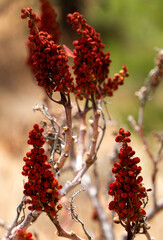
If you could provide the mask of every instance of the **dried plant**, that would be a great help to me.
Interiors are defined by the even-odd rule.
[[[109,207],[104,205],[101,199],[101,185],[97,166],[98,158],[98,151],[104,138],[105,131],[107,127],[104,110],[106,97],[112,97],[114,93],[129,75],[126,65],[111,79],[109,72],[111,61],[109,52],[104,52],[104,46],[99,34],[89,25],[81,14],[77,12],[67,15],[67,21],[77,33],[80,39],[73,41],[74,48],[72,52],[66,45],[58,45],[60,32],[56,17],[55,11],[48,0],[41,0],[41,18],[36,15],[31,7],[22,9],[21,19],[28,19],[29,34],[27,44],[29,55],[27,62],[31,69],[39,86],[43,88],[46,96],[52,103],[59,105],[64,112],[59,120],[50,113],[52,109],[44,105],[36,105],[32,110],[40,111],[46,119],[40,126],[36,123],[30,132],[27,143],[33,147],[26,154],[22,173],[26,180],[24,184],[23,198],[17,208],[17,213],[14,222],[9,226],[2,220],[0,226],[7,229],[2,240],[31,240],[38,239],[39,234],[33,234],[27,230],[40,216],[44,212],[57,229],[56,236],[77,240],[84,240],[74,231],[67,231],[58,217],[62,214],[64,206],[61,199],[67,198],[69,192],[79,185],[81,190],[74,193],[69,201],[69,211],[73,220],[81,224],[85,238],[86,239],[95,239],[95,235],[88,230],[84,220],[80,219],[74,206],[74,200],[77,195],[81,197],[81,191],[84,187],[84,193],[88,195],[93,207],[93,214],[92,221],[96,220],[99,224],[100,235],[98,239],[115,240],[115,235],[112,223],[121,224],[128,234],[121,237],[124,239],[133,240],[137,234],[144,234],[148,240],[151,239],[148,221],[163,209],[163,200],[158,201],[156,180],[158,165],[162,158],[163,138],[161,133],[157,134],[160,143],[160,147],[156,156],[150,151],[144,131],[143,113],[146,103],[160,83],[163,75],[163,50],[159,51],[155,67],[149,74],[148,79],[144,85],[137,93],[140,103],[140,108],[138,116],[138,124],[131,115],[129,119],[133,127],[138,133],[148,155],[153,164],[152,186],[153,196],[153,207],[146,212],[145,208],[149,199],[147,193],[150,189],[146,189],[143,183],[143,178],[140,174],[141,170],[140,159],[134,156],[135,152],[129,144],[131,133],[120,128],[115,140],[119,144],[123,144],[120,150],[116,147],[112,171],[108,169],[110,179],[114,179],[109,185],[108,192],[114,199],[109,203]],[[67,179],[66,184],[61,185],[63,173],[72,170],[73,180]],[[74,62],[72,75],[67,57],[72,57]],[[112,216],[108,208],[116,212],[116,216]],[[60,98],[56,98],[55,92],[59,94]],[[28,212],[24,210],[28,207]]]

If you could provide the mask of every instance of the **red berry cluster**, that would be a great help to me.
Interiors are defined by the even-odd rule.
[[[129,145],[127,144],[131,141],[129,137],[131,132],[125,130],[121,128],[118,135],[115,140],[116,142],[121,143],[122,141],[122,147],[119,153],[119,162],[115,162],[112,171],[115,175],[116,180],[109,185],[109,189],[108,194],[114,196],[114,200],[109,203],[109,209],[114,211],[119,215],[120,220],[124,220],[128,219],[132,222],[137,222],[141,220],[146,214],[145,210],[143,208],[143,199],[147,197],[147,192],[146,188],[142,185],[143,177],[138,175],[141,171],[141,167],[136,165],[141,161],[138,157],[132,157],[135,153]]]
[[[88,25],[82,15],[77,12],[73,14],[68,14],[67,19],[68,23],[71,24],[73,29],[76,30],[79,36],[79,40],[74,41],[73,43],[75,47],[74,52],[74,64],[73,69],[76,76],[76,80],[75,93],[80,99],[87,98],[94,93],[96,98],[101,98],[107,96],[113,96],[113,91],[118,89],[118,85],[122,85],[125,77],[129,76],[126,66],[124,66],[120,73],[115,75],[113,79],[112,78],[108,78],[109,68],[111,62],[110,57],[110,53],[108,52],[105,53],[101,50],[105,47],[100,38],[100,34],[95,31],[92,27]]]
[[[19,228],[15,230],[13,235],[14,237],[14,239],[19,240],[34,240],[34,239],[31,232],[27,232],[23,229]]]
[[[33,24],[33,26],[40,21],[40,18],[36,16],[36,15],[33,11],[32,13],[32,8],[30,7],[26,8],[22,8],[21,11],[22,12],[21,17],[23,19],[25,19],[29,17],[30,19],[28,23],[29,27],[30,29]]]
[[[103,81],[104,81],[108,74],[108,68],[111,62],[110,57],[110,53],[108,52],[105,53],[101,50],[105,47],[100,38],[100,34],[95,31],[92,27],[88,25],[82,15],[77,12],[73,14],[67,14],[67,20],[69,24],[72,24],[73,29],[76,30],[79,36],[79,40],[74,41],[73,43],[75,47],[74,52],[75,57],[74,58],[74,64],[73,69],[76,76],[76,95],[80,98],[88,98],[94,92],[98,97],[98,88]]]
[[[56,20],[56,14],[52,5],[49,1],[50,0],[39,0],[41,4],[41,13],[40,17],[41,21],[37,24],[39,31],[43,31],[47,32],[52,35],[52,36],[54,43],[59,43],[60,34],[59,25],[57,21]]]
[[[113,78],[109,77],[107,80],[107,82],[104,82],[101,90],[101,94],[103,97],[108,96],[113,96],[113,91],[117,90],[120,85],[123,85],[124,81],[124,78],[129,76],[128,70],[126,66],[127,65],[124,65],[121,70],[120,70],[118,74],[115,74]]]
[[[47,161],[47,157],[44,153],[44,149],[42,147],[45,142],[44,138],[42,134],[44,128],[39,128],[39,124],[35,124],[32,129],[29,133],[29,137],[28,144],[33,145],[33,147],[26,155],[23,159],[25,162],[22,173],[24,176],[28,176],[28,182],[25,183],[24,188],[24,194],[30,197],[26,202],[30,204],[29,209],[30,210],[44,211],[54,216],[55,216],[58,210],[62,208],[61,204],[57,205],[59,198],[59,191],[57,191],[63,187],[58,184],[58,180],[54,178],[53,172],[50,170],[51,168],[50,164]]]
[[[56,20],[56,14],[51,4],[48,0],[40,0],[41,6],[41,13],[40,20],[37,24],[37,29],[38,27],[39,31],[45,31],[52,35],[52,40],[53,38],[54,43],[59,43],[60,33],[58,25],[59,25],[57,21]],[[27,43],[28,53],[28,57],[26,61],[27,65],[31,68],[32,72],[35,73],[35,71],[33,67],[33,63],[32,59],[33,53],[33,45],[28,39]]]
[[[46,32],[38,30],[36,24],[38,21],[36,15],[33,13],[31,7],[26,9],[22,9],[22,13],[21,18],[25,18],[29,17],[30,19],[28,23],[28,27],[30,28],[30,34],[28,38],[30,45],[31,52],[32,56],[32,64],[34,73],[39,86],[43,86],[45,90],[49,93],[53,91],[58,91],[66,94],[73,90],[73,82],[72,84],[73,79],[69,71],[69,67],[67,63],[68,62],[68,58],[66,54],[63,50],[61,45],[58,45],[54,43],[52,35],[51,35]]]

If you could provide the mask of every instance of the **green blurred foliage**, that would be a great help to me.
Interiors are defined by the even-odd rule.
[[[125,124],[128,124],[127,117],[130,114],[137,117],[138,107],[138,101],[134,94],[141,87],[149,72],[154,66],[154,60],[157,54],[156,48],[163,48],[163,17],[162,19],[163,4],[163,0],[109,0],[95,0],[97,1],[90,0],[86,13],[87,22],[95,28],[98,33],[99,31],[107,50],[110,51],[112,62],[110,69],[110,74],[112,77],[114,73],[119,71],[122,65],[126,64],[129,70],[130,76],[129,78],[125,80],[125,85],[115,94],[115,98],[109,99],[113,102],[109,107],[111,112],[112,110],[117,117],[117,118],[123,120]],[[147,105],[144,118],[145,122],[145,130],[148,131],[161,129],[162,125],[163,109],[162,103],[163,101],[161,89],[163,85],[160,85],[156,92],[153,101],[150,101]]]

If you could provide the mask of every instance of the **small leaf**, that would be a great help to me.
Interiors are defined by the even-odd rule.
[[[64,49],[68,56],[74,58],[75,56],[71,50],[65,45],[63,45]]]

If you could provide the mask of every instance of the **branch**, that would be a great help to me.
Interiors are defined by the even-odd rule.
[[[151,220],[154,216],[155,218],[155,215],[159,212],[163,210],[163,199],[161,199],[157,204],[156,206],[151,209],[147,212],[147,216],[148,220]]]
[[[148,240],[154,240],[154,238],[152,238],[146,228],[144,228],[144,233],[147,239]]]
[[[25,203],[26,197],[23,196],[22,200],[19,205],[18,205],[16,209],[17,213],[15,218],[13,222],[8,228],[8,229],[3,239],[1,240],[3,240],[7,239],[10,235],[12,230],[13,230],[13,228],[17,226],[23,222],[25,218],[25,211],[24,213],[25,207]],[[23,210],[23,215],[20,220],[19,222],[19,219],[20,215]]]
[[[130,115],[129,120],[134,129],[138,132],[143,143],[145,147],[145,149],[150,159],[153,161],[154,158],[149,147],[144,133],[143,122],[144,116],[144,112],[145,106],[147,102],[150,98],[150,94],[154,92],[156,88],[159,84],[163,77],[163,50],[160,50],[157,57],[156,61],[156,65],[155,68],[150,71],[146,80],[144,84],[138,92],[136,92],[136,96],[138,97],[140,105],[139,107],[138,120],[138,124],[136,124],[135,120]]]
[[[76,169],[77,171],[81,169],[83,162],[83,158],[85,151],[85,146],[84,141],[85,143],[86,127],[86,115],[89,110],[90,110],[88,106],[88,100],[86,100],[85,106],[83,111],[82,112],[77,101],[77,98],[76,100],[79,113],[80,125],[79,135],[78,142],[78,148],[76,160]]]
[[[132,116],[129,116],[129,120],[132,126],[139,134],[145,147],[145,149],[152,162],[153,166],[152,183],[153,197],[154,209],[156,208],[157,210],[157,205],[156,190],[157,186],[156,185],[156,178],[158,170],[158,163],[159,163],[161,159],[161,155],[163,150],[163,140],[162,136],[158,136],[161,143],[160,148],[159,147],[158,152],[156,157],[155,159],[151,152],[147,143],[146,138],[145,138],[143,129],[141,129],[141,127],[136,124],[136,122]]]
[[[2,240],[6,240],[11,239],[9,240],[14,240],[14,237],[12,237],[11,233],[14,228],[17,227],[22,229],[25,230],[29,227],[30,227],[33,222],[35,222],[41,213],[42,212],[32,211],[34,212],[29,212],[25,220],[19,225],[17,225],[17,220],[15,219],[13,223],[9,228],[4,237]]]
[[[139,126],[143,127],[143,118],[145,105],[147,101],[151,98],[151,93],[155,93],[154,92],[160,83],[163,77],[163,49],[161,49],[160,51],[159,49],[158,55],[155,62],[155,67],[149,73],[146,80],[145,81],[144,86],[141,87],[141,88],[136,94],[140,102],[140,109],[139,113],[138,122]]]
[[[71,149],[72,139],[72,117],[71,108],[72,110],[70,99],[69,97],[69,101],[64,105],[66,116],[66,124],[67,124],[64,130],[65,130],[65,145],[63,149],[59,159],[56,164],[55,167],[56,172],[63,167],[63,166],[69,155],[70,147]]]
[[[101,101],[99,101],[98,104],[98,109],[102,112],[100,112],[103,122],[103,126],[100,126],[101,130],[102,130],[101,133],[101,137],[99,142],[96,148],[96,154],[99,149],[103,140],[105,134],[106,128],[106,123],[105,116],[103,110],[101,106]]]
[[[136,132],[138,132],[138,133],[145,148],[145,150],[147,153],[150,159],[153,161],[154,158],[152,153],[151,152],[146,139],[143,128],[141,127],[143,126],[137,125],[137,124],[134,118],[132,117],[134,116],[129,116],[128,119],[131,125]]]
[[[159,162],[161,159],[161,154],[163,150],[163,138],[161,141],[161,145],[159,150],[158,151],[157,155],[155,159],[153,159],[153,172],[152,176],[153,192],[153,198],[155,209],[157,206],[156,191],[157,188],[156,183],[156,178],[158,170],[158,166],[157,168]]]
[[[84,191],[84,189],[80,189],[79,191],[75,192],[72,196],[70,202],[69,200],[70,206],[71,207],[67,209],[71,211],[71,213],[72,219],[75,220],[75,221],[80,223],[84,231],[84,232],[88,238],[90,240],[92,239],[85,227],[84,223],[79,219],[78,214],[74,211],[75,207],[73,205],[75,198],[77,195],[78,194],[82,191]]]
[[[88,170],[91,165],[95,162],[96,158],[96,145],[99,132],[98,129],[98,124],[100,116],[101,111],[99,109],[94,112],[94,120],[92,124],[93,131],[91,145],[88,153],[84,164],[82,168],[78,171],[75,177],[72,181],[67,181],[67,182],[63,188],[61,189],[60,193],[60,197],[67,194],[70,190],[76,186],[81,183],[81,180],[86,171]]]
[[[98,110],[94,111],[94,120],[91,125],[92,127],[92,132],[93,130],[92,136],[90,148],[87,154],[86,162],[91,163],[93,163],[95,160],[94,155],[95,157],[96,152],[96,148],[97,140],[99,133],[98,127],[99,125],[98,126],[100,115],[101,115],[101,111],[100,109],[96,109]]]
[[[55,169],[53,169],[57,172],[62,168],[69,155],[69,153],[72,141],[72,118],[71,109],[72,109],[71,105],[70,94],[66,95],[61,92],[60,91],[60,95],[61,97],[59,101],[58,101],[52,98],[52,95],[50,95],[46,92],[48,96],[53,102],[63,105],[64,109],[65,109],[66,117],[66,122],[67,126],[64,128],[66,128],[65,133],[65,145],[60,156],[60,157],[55,165]]]
[[[86,240],[76,235],[76,233],[72,232],[73,231],[69,232],[65,231],[62,227],[57,219],[57,218],[58,217],[54,218],[50,215],[48,215],[50,219],[57,229],[57,231],[56,235],[60,237],[62,237],[74,240]]]
[[[97,211],[100,224],[103,234],[106,240],[114,240],[114,236],[111,225],[109,224],[108,220],[107,215],[103,207],[102,206],[98,197],[98,193],[97,188],[92,185],[91,186],[91,181],[89,175],[87,175],[89,174],[85,175],[82,183],[92,201],[93,205],[96,210]]]
[[[52,144],[53,146],[52,145],[51,155],[49,161],[49,163],[53,163],[53,166],[51,167],[54,167],[54,156],[57,149],[58,143],[60,139],[60,143],[62,141],[59,137],[60,131],[60,127],[57,123],[56,119],[49,114],[48,109],[48,108],[44,106],[45,105],[39,106],[38,104],[32,109],[35,111],[40,111],[51,123],[54,134],[53,138],[52,139],[54,143]],[[49,136],[44,136],[44,137],[49,139]]]
[[[154,69],[151,70],[144,85],[136,94],[139,100],[140,104],[138,116],[138,125],[132,116],[129,116],[129,120],[132,126],[138,133],[145,147],[145,149],[149,157],[152,162],[153,166],[152,182],[153,188],[152,186],[153,192],[153,207],[150,211],[149,209],[147,216],[149,220],[150,219],[154,217],[159,211],[163,210],[163,199],[159,202],[157,202],[156,190],[156,178],[158,170],[158,164],[161,159],[161,155],[163,148],[163,140],[162,136],[159,136],[161,144],[156,157],[154,157],[148,145],[145,134],[144,133],[143,122],[145,105],[150,98],[151,97],[151,93],[153,94],[157,86],[158,86],[161,81],[163,77],[163,50],[160,50],[157,57],[156,61],[156,65]],[[149,234],[147,230],[148,229],[144,229],[144,232],[148,240],[152,239]]]

